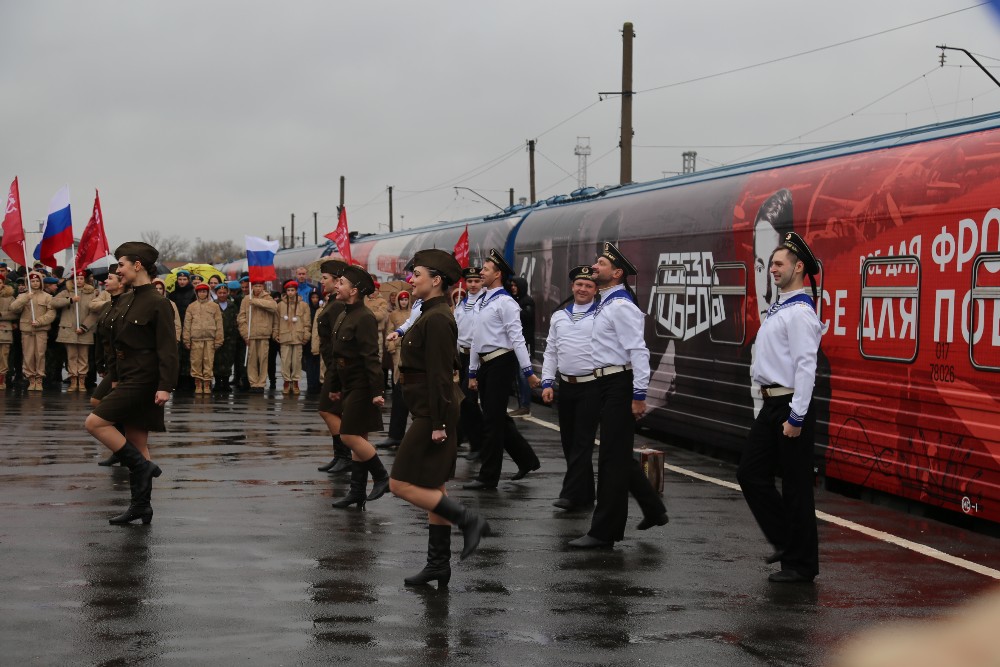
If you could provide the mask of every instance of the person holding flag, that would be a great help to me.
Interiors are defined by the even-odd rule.
[[[265,290],[265,281],[277,279],[273,258],[279,246],[279,241],[270,242],[260,238],[247,236],[246,241],[249,277],[252,293],[241,301],[239,314],[237,320],[241,336],[247,345],[247,372],[252,392],[262,393],[266,384],[269,341],[277,335],[276,319],[278,310],[277,303]]]
[[[97,320],[97,315],[91,311],[90,305],[96,295],[96,289],[85,281],[85,270],[79,269],[75,272],[73,288],[68,286],[51,300],[52,307],[62,311],[60,318],[56,341],[64,345],[67,353],[67,364],[70,382],[68,392],[85,391],[85,379],[89,365],[89,348],[94,345],[94,334],[92,330]]]
[[[19,325],[23,354],[23,372],[29,383],[28,391],[41,391],[45,372],[45,353],[47,348],[49,328],[55,320],[56,312],[51,303],[53,297],[42,289],[42,274],[36,271],[31,271],[28,276],[27,289],[14,300],[10,307],[11,314],[20,315]]]

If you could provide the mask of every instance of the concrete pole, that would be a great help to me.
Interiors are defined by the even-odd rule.
[[[389,215],[389,232],[392,233],[393,231],[393,201],[392,196],[393,186],[388,186],[388,193]]]
[[[528,140],[529,160],[530,195],[530,200],[533,205],[536,201],[535,168],[534,156],[536,140]]]
[[[632,148],[633,128],[632,124],[633,46],[634,31],[632,22],[625,22],[623,28],[623,55],[622,78],[621,136],[620,147],[621,158],[620,169],[620,184],[626,184],[632,182]]]
[[[290,238],[290,247],[293,248],[295,247],[295,215],[293,212],[291,215],[290,229],[291,231]]]

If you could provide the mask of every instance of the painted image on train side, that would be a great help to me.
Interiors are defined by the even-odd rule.
[[[794,228],[806,238],[824,263],[824,334],[822,350],[831,361],[826,472],[833,477],[997,521],[1000,517],[1000,439],[997,368],[1000,364],[1000,302],[992,298],[972,299],[973,276],[979,286],[997,286],[1000,261],[975,262],[982,254],[1000,251],[1000,138],[995,131],[944,139],[756,174],[748,179],[745,194],[734,210],[734,230],[752,224],[751,212],[781,189],[795,202]],[[758,288],[753,297],[759,303],[766,298]],[[750,310],[758,322],[761,305]]]
[[[1000,520],[1000,383],[1000,300],[985,288],[1000,286],[1000,262],[980,255],[1000,249],[1000,132],[993,130],[703,182],[683,184],[537,211],[526,218],[516,237],[515,269],[527,279],[540,310],[536,342],[540,351],[547,331],[547,316],[569,292],[567,270],[575,264],[592,261],[601,242],[613,239],[638,268],[637,289],[640,305],[647,313],[646,339],[651,351],[650,421],[665,432],[740,450],[759,401],[759,391],[750,384],[749,372],[760,315],[776,297],[766,264],[782,233],[793,229],[804,236],[823,263],[819,309],[824,328],[815,398],[819,463],[827,476],[995,521]]]

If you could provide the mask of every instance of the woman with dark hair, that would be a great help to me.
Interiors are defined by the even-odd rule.
[[[457,428],[463,395],[457,383],[459,367],[457,341],[458,332],[449,298],[449,289],[461,278],[462,268],[451,254],[441,250],[421,250],[414,255],[412,284],[415,295],[423,300],[421,316],[401,339],[399,383],[403,386],[404,399],[414,419],[397,450],[389,487],[395,495],[427,512],[429,524],[427,564],[421,572],[404,580],[407,585],[422,585],[436,580],[439,586],[446,586],[450,579],[450,543],[451,523],[458,524],[464,536],[463,560],[474,552],[482,536],[489,534],[489,526],[485,520],[448,496],[444,485],[454,475],[457,455]]]
[[[95,341],[96,353],[95,358],[97,369],[102,374],[102,380],[95,388],[90,399],[91,407],[96,408],[112,389],[112,380],[109,370],[111,358],[114,354],[111,327],[118,301],[125,289],[115,271],[110,271],[105,281],[105,290],[91,302],[90,307],[93,311],[96,305],[95,315],[97,320],[95,335]],[[120,462],[117,453],[112,452],[109,457],[99,462],[99,466],[111,466]]]
[[[332,354],[335,367],[329,396],[333,402],[340,401],[339,414],[332,415],[335,422],[330,429],[338,431],[343,442],[352,452],[351,482],[349,494],[332,504],[338,508],[346,508],[355,503],[362,510],[366,502],[376,500],[385,494],[389,486],[389,476],[374,447],[367,439],[368,432],[383,430],[381,409],[384,404],[384,386],[378,350],[381,342],[376,318],[365,304],[365,297],[375,290],[371,276],[359,266],[347,266],[336,284],[336,299],[345,304],[345,311],[338,317],[332,332]],[[372,492],[365,496],[369,472],[374,482]]]
[[[152,478],[160,476],[161,470],[150,458],[147,444],[149,431],[165,431],[164,408],[177,379],[178,351],[174,330],[173,311],[168,302],[156,292],[151,282],[156,270],[157,250],[143,242],[127,242],[116,249],[117,273],[124,286],[131,287],[132,291],[120,297],[113,312],[110,330],[113,352],[107,369],[114,387],[88,417],[85,423],[87,431],[112,451],[129,470],[131,501],[125,512],[108,520],[112,524],[126,524],[139,518],[146,525],[152,520],[153,512],[151,505]],[[123,424],[124,434],[117,430],[115,423]]]

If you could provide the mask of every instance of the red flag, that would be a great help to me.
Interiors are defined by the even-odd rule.
[[[3,238],[2,243],[2,250],[14,261],[22,266],[26,265],[24,246],[25,238],[23,228],[19,195],[18,180],[16,176],[10,189],[5,211],[5,215],[2,225]]]
[[[468,225],[466,225],[464,232],[460,237],[454,248],[454,256],[462,268],[468,268],[469,264],[469,244]]]
[[[347,222],[346,207],[341,207],[340,210],[337,228],[332,232],[323,236],[333,241],[336,245],[339,252],[347,264],[353,264],[350,247],[349,234]]]
[[[92,215],[85,228],[80,240],[75,260],[74,269],[79,270],[85,268],[94,262],[108,255],[110,251],[104,227],[98,192],[95,189],[95,200]]]

